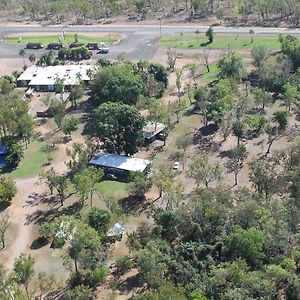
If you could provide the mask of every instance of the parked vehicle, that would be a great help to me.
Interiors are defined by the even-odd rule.
[[[113,180],[117,180],[117,176],[111,173],[107,173],[109,174],[106,174],[106,177],[109,179]]]
[[[179,169],[179,165],[180,165],[178,161],[174,163],[173,170],[177,171]]]
[[[97,50],[99,47],[98,43],[87,43],[86,47],[90,50]]]
[[[42,49],[44,47],[42,43],[38,43],[30,42],[32,43],[27,43],[26,45],[26,49]]]
[[[47,45],[47,49],[52,50],[58,50],[62,48],[63,47],[65,46],[61,43],[50,43]]]
[[[109,52],[109,48],[106,44],[102,43],[100,43],[99,46],[98,51],[99,49],[98,53],[101,54],[107,54]]]
[[[69,48],[73,48],[80,47],[84,46],[84,43],[75,42],[71,42],[73,43],[70,43]]]

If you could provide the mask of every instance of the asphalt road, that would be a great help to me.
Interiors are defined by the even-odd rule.
[[[125,38],[118,43],[110,48],[110,53],[103,57],[114,58],[119,54],[124,52],[128,58],[133,60],[146,59],[152,59],[156,51],[156,47],[155,45],[159,39],[161,34],[164,36],[182,33],[193,33],[198,29],[200,33],[206,32],[208,26],[197,26],[197,24],[189,25],[161,26],[157,25],[119,25],[67,26],[63,28],[66,33],[87,32],[116,32],[124,34]],[[0,36],[4,36],[8,34],[15,34],[27,32],[55,32],[59,33],[61,29],[60,26],[44,26],[24,25],[25,26],[14,25],[2,26],[0,28]],[[300,34],[300,29],[282,28],[253,28],[256,34],[276,35],[280,33],[293,34]],[[10,45],[0,44],[0,58],[14,58],[18,57],[18,52],[24,46],[16,45]],[[214,29],[215,33],[232,34],[248,34],[251,28],[243,27],[215,27]],[[38,56],[45,50],[34,50],[26,52],[29,54],[34,53]],[[101,56],[94,53],[94,56]]]

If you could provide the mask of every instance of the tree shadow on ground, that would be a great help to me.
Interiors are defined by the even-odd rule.
[[[0,212],[4,211],[6,209],[10,206],[11,203],[9,202],[0,202]]]
[[[47,245],[50,241],[45,237],[39,237],[33,241],[30,247],[30,249],[35,250],[37,250]]]
[[[207,136],[216,134],[219,129],[219,126],[213,123],[212,123],[202,127],[199,130],[199,134],[204,135],[202,136]]]
[[[119,204],[125,214],[131,214],[136,215],[151,208],[151,204],[150,203],[146,201],[145,197],[141,197],[135,196],[130,195],[130,196],[123,198],[119,200]]]
[[[31,194],[26,201],[27,206],[37,206],[41,204],[48,205],[52,205],[52,207],[53,207],[60,203],[57,197],[53,195],[47,195],[47,193],[39,194],[38,194],[34,192],[34,193]]]
[[[51,209],[46,211],[38,210],[26,216],[26,220],[25,225],[28,225],[32,223],[40,225],[43,223],[52,221],[52,220],[60,215],[60,211],[57,209]]]
[[[198,131],[194,134],[193,139],[193,144],[198,146],[199,150],[203,152],[210,153],[214,153],[218,152],[221,146],[222,142],[216,142],[212,140],[214,136],[218,130],[218,126],[214,124],[209,124],[208,126],[204,126]]]
[[[258,107],[254,107],[252,108],[246,111],[248,112],[245,113],[252,115],[257,115],[255,114],[261,115],[265,115],[266,113],[265,109]]]
[[[82,102],[78,104],[79,110],[83,112],[83,114],[80,119],[80,121],[84,126],[82,134],[85,135],[95,136],[95,128],[96,118],[95,109],[98,105],[90,98],[85,101]]]
[[[58,217],[62,215],[66,215],[70,216],[79,217],[82,206],[80,202],[76,202],[66,207],[61,207],[60,202],[56,202],[60,204],[59,205],[48,210],[43,210],[39,209],[32,213],[27,215],[26,220],[26,225],[29,225],[30,223],[39,224],[39,225],[43,223],[52,221],[53,219]]]
[[[76,217],[80,216],[80,212],[82,208],[82,206],[80,202],[78,201],[74,203],[67,207],[65,207],[61,210],[61,214],[64,215],[72,216]]]
[[[206,42],[204,42],[199,45],[202,47],[206,47],[210,44],[212,43],[208,41]]]
[[[231,158],[232,156],[232,151],[230,150],[223,150],[225,151],[221,151],[219,154],[219,157],[223,159],[224,158]]]
[[[85,114],[80,118],[80,122],[85,125],[84,126],[83,129],[82,134],[85,135],[95,136],[95,132],[96,116],[95,114]]]
[[[124,281],[120,282],[118,286],[118,290],[122,293],[127,293],[125,292],[131,291],[136,288],[142,288],[143,286],[142,280],[141,279],[140,274],[135,274],[137,275],[134,275],[125,279]]]

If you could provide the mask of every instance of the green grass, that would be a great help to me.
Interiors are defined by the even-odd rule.
[[[24,178],[36,175],[41,172],[43,164],[46,162],[48,157],[54,158],[54,153],[52,152],[47,152],[43,151],[43,147],[47,144],[45,142],[41,142],[34,140],[29,144],[27,149],[24,152],[24,157],[20,163],[18,168],[15,170],[11,172],[11,175],[16,178]]]
[[[115,181],[109,180],[105,180],[97,184],[96,188],[104,194],[104,196],[107,195],[107,196],[111,195],[115,197],[119,197],[124,196],[125,192],[126,194],[128,184],[126,183]]]
[[[212,64],[211,66],[210,64],[210,73],[209,71],[208,73],[206,68],[204,68],[201,70],[201,74],[204,74],[201,76],[201,80],[202,79],[208,83],[209,83],[217,79],[217,77],[218,69],[216,64]]]
[[[5,44],[18,44],[24,45],[28,43],[29,42],[37,42],[42,43],[45,47],[48,43],[52,43],[59,42],[60,34],[55,34],[57,35],[35,36],[24,36],[20,35],[12,36],[5,38],[3,42]],[[103,42],[109,44],[115,42],[120,39],[120,34],[108,34],[100,37],[95,36],[79,35],[78,36],[78,42],[84,43]],[[74,34],[66,34],[63,42],[64,44],[68,44],[75,41],[74,36]],[[20,43],[19,42],[19,37],[23,37]]]
[[[227,49],[229,46],[231,49],[252,48],[260,44],[264,44],[272,49],[279,49],[280,45],[277,35],[267,36],[254,36],[254,41],[252,44],[250,35],[241,35],[219,34],[215,35],[213,43],[209,44],[207,42],[207,38],[203,34],[199,36],[198,40],[196,34],[192,35],[184,35],[182,36],[178,35],[169,37],[165,37],[160,40],[160,45],[175,48],[200,48],[223,49]]]

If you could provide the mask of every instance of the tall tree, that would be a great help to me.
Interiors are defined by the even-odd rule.
[[[192,163],[189,169],[188,175],[193,178],[194,178],[198,187],[199,187],[201,183],[205,183],[206,188],[208,188],[210,182],[217,180],[218,181],[221,179],[222,171],[221,165],[219,163],[215,163],[213,164],[209,162],[209,158],[207,154],[205,153],[200,153],[193,157]]]
[[[289,83],[288,83],[283,86],[283,90],[282,97],[286,106],[286,108],[289,112],[291,109],[292,104],[299,104],[300,98],[300,92],[299,92],[297,87]]]
[[[268,92],[262,89],[258,89],[260,88],[254,90],[254,95],[255,103],[259,105],[262,105],[262,109],[266,109],[264,108],[271,104],[272,104],[272,95]]]
[[[227,166],[230,171],[234,173],[234,185],[236,186],[238,183],[238,175],[242,168],[243,168],[244,162],[248,155],[248,153],[245,146],[244,145],[240,145],[230,151],[230,155]]]
[[[129,183],[128,190],[130,194],[139,198],[144,198],[146,193],[149,191],[152,185],[152,180],[145,175],[144,173],[140,172],[135,172],[132,176],[131,182]]]
[[[101,181],[102,177],[103,178],[104,174],[103,170],[99,168],[99,169],[92,167],[88,167],[76,175],[75,176],[73,181],[75,186],[76,191],[77,191],[80,196],[83,205],[85,200],[89,198],[90,198],[90,204],[92,207],[93,203],[93,196],[96,188],[96,184]]]
[[[30,54],[28,58],[32,65],[34,65],[36,61],[36,57],[35,54],[31,53],[33,54]]]
[[[76,110],[77,106],[77,100],[81,99],[83,97],[84,93],[84,86],[81,82],[79,85],[76,85],[71,88],[70,96],[69,97],[70,102],[71,100],[71,105],[75,107]]]
[[[176,69],[176,83],[177,91],[178,101],[180,101],[181,97],[181,93],[182,81],[183,69]]]
[[[170,190],[171,187],[173,182],[173,175],[170,169],[163,168],[165,169],[160,169],[159,172],[155,174],[154,178],[154,182],[157,187],[158,187],[159,191],[159,197],[157,198],[161,198],[166,190]]]
[[[209,26],[208,30],[206,32],[206,34],[205,34],[208,39],[209,43],[212,43],[214,38],[214,30],[212,26]]]
[[[11,225],[9,221],[10,217],[8,213],[5,213],[0,216],[0,243],[2,243],[2,249],[6,248],[5,247],[5,237],[6,233],[10,226]]]
[[[196,102],[195,104],[196,108],[198,108],[199,109],[203,119],[203,122],[204,126],[207,126],[208,124],[209,102],[208,100],[209,96],[209,93],[206,87],[198,87],[194,92],[194,98]]]
[[[50,105],[49,109],[53,116],[58,129],[61,129],[63,120],[64,119],[66,106],[65,103],[62,102],[58,100],[52,100],[50,104]]]
[[[103,148],[110,153],[113,153],[131,155],[137,152],[139,147],[143,142],[143,133],[142,131],[145,124],[145,120],[135,108],[125,104],[108,102],[103,104],[97,109],[96,114],[98,121],[96,125],[96,136],[102,144]]]
[[[252,62],[255,67],[259,68],[261,67],[263,63],[265,63],[270,55],[271,51],[270,50],[267,46],[263,45],[258,45],[251,50]]]
[[[70,136],[71,137],[72,132],[76,131],[78,128],[78,119],[72,116],[73,117],[68,118],[64,118],[62,121],[61,130],[62,128],[63,133]]]
[[[23,284],[25,288],[27,295],[29,295],[29,284],[34,275],[34,267],[33,269],[34,262],[34,258],[30,255],[27,256],[23,254],[20,255],[20,256],[15,262],[13,271],[16,278],[16,280],[19,284]]]
[[[245,133],[245,127],[244,122],[239,119],[238,119],[233,123],[232,127],[232,131],[233,135],[237,137],[237,146],[241,145],[240,144],[240,141],[243,137]]]
[[[167,52],[167,60],[168,68],[171,73],[174,72],[175,68],[175,66],[177,58],[177,53],[171,49],[169,48]]]
[[[151,100],[153,101],[149,102],[148,109],[149,115],[147,118],[150,122],[154,123],[155,127],[155,131],[157,127],[157,123],[161,123],[167,125],[170,123],[170,114],[166,107],[161,101],[157,100]]]
[[[16,194],[17,192],[17,188],[15,183],[14,180],[8,177],[6,177],[0,176],[0,203],[3,205],[9,205]]]
[[[237,80],[241,80],[245,73],[245,68],[244,63],[241,57],[234,52],[224,57],[223,57],[219,60],[217,64],[218,70],[218,76],[219,78],[223,78],[230,77]]]
[[[91,227],[84,223],[80,221],[76,221],[75,228],[76,226],[76,232],[73,234],[68,251],[65,256],[66,262],[68,258],[72,259],[74,266],[76,274],[80,274],[81,270],[94,270],[97,268],[104,258],[104,254],[101,248],[101,240],[99,235],[97,231]]]
[[[24,48],[20,49],[20,50],[18,54],[19,56],[23,58],[23,63],[25,67],[25,60],[26,52]]]
[[[94,80],[91,84],[91,94],[93,99],[98,103],[102,103],[110,101],[117,102],[122,102],[129,105],[133,105],[136,104],[142,92],[143,87],[143,83],[139,75],[134,74],[130,66],[125,65],[121,66],[112,65],[104,68],[97,74]]]
[[[258,159],[251,163],[250,168],[250,173],[249,178],[258,193],[264,195],[266,200],[270,200],[272,196],[275,192],[279,190],[281,185],[285,184],[281,173],[278,169],[278,162],[275,160],[265,158],[264,160]]]

